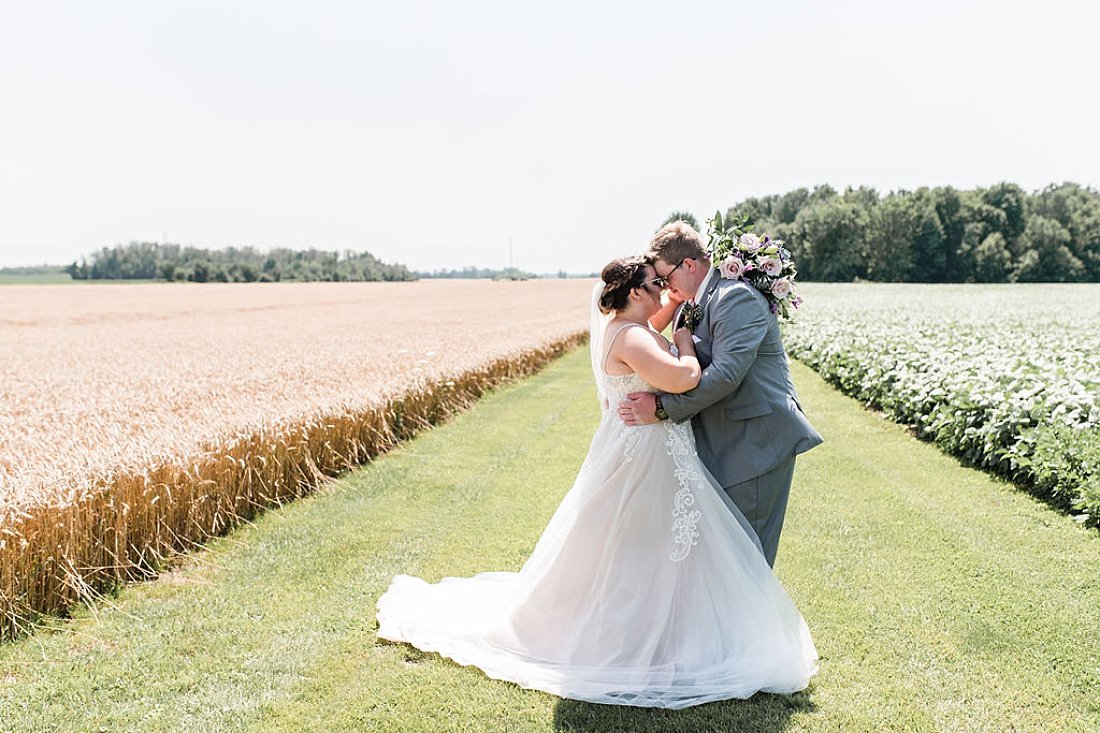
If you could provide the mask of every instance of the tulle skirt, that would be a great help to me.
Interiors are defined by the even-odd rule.
[[[751,528],[699,461],[689,426],[666,423],[628,428],[609,413],[600,424],[575,483],[553,516],[520,572],[487,572],[468,578],[446,578],[436,584],[399,574],[378,602],[378,636],[442,655],[464,665],[474,665],[491,677],[575,700],[676,709],[715,700],[748,697],[758,691],[789,693],[805,688],[816,669],[817,654],[804,620],[764,559]]]

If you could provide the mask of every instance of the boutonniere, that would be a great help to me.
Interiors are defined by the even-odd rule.
[[[703,315],[703,311],[701,306],[693,301],[688,301],[683,304],[682,317],[682,326],[686,328],[693,333],[701,321]]]

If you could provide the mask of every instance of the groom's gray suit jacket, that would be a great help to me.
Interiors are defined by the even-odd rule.
[[[699,386],[684,394],[662,394],[661,399],[670,419],[680,423],[691,418],[700,458],[722,486],[727,488],[774,470],[795,456],[824,442],[803,413],[790,375],[777,318],[771,312],[765,295],[744,281],[719,278],[716,272],[699,302],[704,315],[695,329],[697,355],[703,371]]]

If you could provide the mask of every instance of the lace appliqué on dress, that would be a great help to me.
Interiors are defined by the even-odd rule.
[[[636,446],[639,438],[638,426],[624,426],[626,430],[624,452],[624,461],[628,463],[632,462]]]
[[[695,497],[692,490],[703,485],[703,478],[698,468],[698,461],[688,460],[696,455],[688,439],[686,432],[690,427],[668,421],[667,426],[669,436],[666,445],[668,454],[673,457],[677,467],[675,473],[680,486],[674,497],[672,530],[674,534],[674,541],[677,546],[669,556],[672,561],[680,561],[686,558],[699,537],[697,526],[702,513],[691,508],[695,503]]]
[[[616,400],[620,399],[626,394],[632,391],[645,391],[649,386],[639,380],[635,373],[621,375],[604,375],[608,388],[609,396]],[[640,436],[638,426],[627,426],[620,421],[617,426],[624,431],[624,462],[629,463],[633,461],[635,450]]]

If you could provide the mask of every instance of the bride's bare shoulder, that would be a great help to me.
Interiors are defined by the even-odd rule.
[[[646,324],[636,324],[634,328],[628,327],[624,328],[612,349],[617,354],[629,358],[631,354],[636,357],[648,354],[652,356],[660,352],[670,353],[671,344],[663,335],[654,330]]]
[[[663,348],[668,344],[668,340],[661,334],[647,324],[623,321],[620,328],[621,340],[624,343],[630,343],[635,346],[640,345],[644,345],[650,342],[655,342]],[[612,320],[612,328],[616,322]]]

